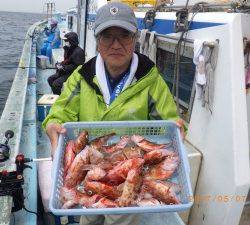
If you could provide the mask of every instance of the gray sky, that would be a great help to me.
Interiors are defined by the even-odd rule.
[[[46,13],[46,11],[44,5],[45,2],[49,2],[46,0],[0,0],[0,11],[7,11],[26,12],[34,12],[43,13],[43,7]],[[56,9],[59,11],[66,12],[66,10],[72,7],[75,7],[77,2],[77,0],[54,0],[54,1],[56,5]]]

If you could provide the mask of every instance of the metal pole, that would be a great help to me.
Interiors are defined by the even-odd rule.
[[[230,4],[204,4],[200,3],[201,6],[202,4],[204,8],[214,8],[212,7],[217,8],[219,7],[224,8],[230,8],[233,6]],[[163,4],[161,7],[165,9],[181,9],[186,7],[186,5],[173,5]],[[140,6],[136,8],[140,9],[144,9],[142,10],[148,9],[152,9],[155,7],[142,7]],[[200,5],[198,3],[196,4],[190,5],[189,4],[187,8],[189,9],[196,5]],[[247,6],[248,8],[248,5],[244,5]]]
[[[49,5],[50,4],[46,3],[47,9],[47,22],[49,18],[48,12],[49,14]]]
[[[85,50],[86,52],[86,47],[87,39],[86,41],[87,35],[87,28],[88,18],[87,20],[88,14],[89,0],[86,0],[86,4],[85,2],[86,6],[85,11],[85,22],[84,37],[84,47],[83,45],[84,49],[83,49],[85,53],[86,54]]]

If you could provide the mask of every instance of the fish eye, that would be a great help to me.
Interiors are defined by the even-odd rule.
[[[148,172],[149,170],[149,166],[144,166],[143,169],[144,172]]]
[[[88,190],[87,193],[88,195],[92,195],[94,193],[90,190]]]

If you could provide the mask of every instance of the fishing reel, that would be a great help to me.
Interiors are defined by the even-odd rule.
[[[187,9],[183,8],[185,9],[182,9],[176,12],[176,18],[177,18],[175,22],[175,26],[174,28],[176,33],[181,32],[186,32],[188,29],[188,14],[189,14]]]
[[[30,162],[35,162],[46,161],[51,160],[51,157],[47,158],[42,158],[38,159],[34,158],[25,158],[25,156],[24,155],[20,153],[15,157],[15,161],[11,162],[8,163],[16,165],[16,169],[11,171],[4,170],[0,171],[0,197],[3,196],[11,196],[13,199],[13,203],[12,212],[14,212],[18,211],[22,209],[26,210],[27,212],[37,214],[36,212],[33,212],[27,209],[26,208],[24,204],[24,193],[23,189],[24,179],[23,173],[26,168],[28,168],[32,169],[32,167],[26,164]],[[9,160],[10,154],[10,148],[8,144],[9,140],[10,139],[14,136],[14,132],[8,129],[5,133],[5,137],[6,139],[4,143],[5,144],[0,144],[0,164],[6,165],[5,161]]]
[[[16,170],[12,171],[10,171],[4,170],[0,171],[0,196],[12,196],[13,198],[13,203],[12,212],[15,212],[23,208],[25,208],[24,203],[24,198],[22,184],[23,186],[24,182],[23,172],[25,168],[32,168],[24,163],[29,160],[27,160],[22,154],[18,154],[16,157],[15,162],[16,166]],[[10,154],[10,148],[8,144],[9,140],[14,136],[14,132],[8,129],[5,133],[5,142],[2,144],[0,144],[0,165],[2,162],[5,166],[5,161],[9,160]]]
[[[149,29],[149,30],[153,27],[156,14],[156,11],[154,10],[150,10],[148,11],[147,11],[143,20],[145,27],[145,29]]]
[[[23,172],[25,168],[33,168],[25,164],[27,160],[25,159],[23,154],[18,154],[16,157],[15,162],[16,166],[16,170],[12,171],[2,170],[0,173],[0,196],[12,196],[13,200],[13,203],[12,212],[15,212],[20,210],[24,208],[25,210],[23,190],[24,179]]]
[[[0,144],[0,163],[4,162],[8,160],[10,156],[10,148],[8,144],[9,140],[10,139],[14,136],[14,132],[10,130],[8,130],[5,132],[5,136],[6,140],[5,140],[4,144]]]

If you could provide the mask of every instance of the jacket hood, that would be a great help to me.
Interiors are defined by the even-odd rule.
[[[78,46],[79,42],[77,33],[73,32],[68,32],[70,33],[65,34],[65,36],[64,36],[66,40],[68,40],[71,45]]]

